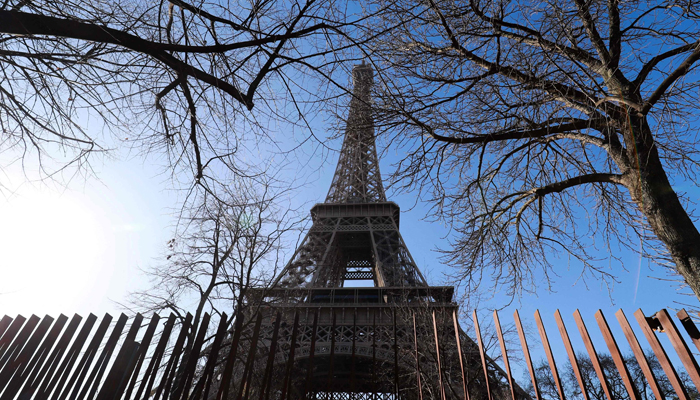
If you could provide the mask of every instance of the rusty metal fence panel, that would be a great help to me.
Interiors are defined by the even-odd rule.
[[[650,391],[659,400],[669,397],[686,400],[696,397],[700,386],[700,367],[679,329],[678,321],[696,349],[700,350],[700,332],[684,309],[673,318],[666,309],[648,317],[639,309],[633,315],[652,353],[645,353],[626,315],[620,310],[614,315],[624,335],[615,338],[603,312],[598,311],[592,319],[603,337],[607,353],[595,348],[584,319],[577,310],[572,316],[584,347],[577,353],[559,310],[554,315],[556,328],[547,330],[538,311],[534,317],[539,335],[527,335],[517,310],[512,318],[521,346],[506,342],[497,311],[493,315],[498,354],[488,354],[482,338],[483,326],[473,313],[474,341],[460,328],[455,308],[432,309],[424,319],[416,310],[392,310],[387,327],[378,325],[376,315],[366,311],[367,321],[372,321],[363,331],[356,322],[366,309],[359,305],[352,307],[352,326],[343,328],[334,311],[329,321],[322,322],[318,310],[268,313],[237,319],[233,326],[210,323],[210,315],[205,315],[197,327],[192,327],[192,315],[179,322],[173,314],[165,320],[154,314],[148,322],[138,314],[129,321],[124,313],[115,321],[108,313],[100,321],[92,314],[87,317],[3,317],[0,321],[0,399],[87,400],[149,399],[158,400],[203,399],[282,399],[302,398],[373,399],[385,398],[428,399],[542,399],[542,365],[538,371],[532,361],[532,343],[542,344],[556,396],[565,400],[568,388],[585,400],[593,399],[592,384],[582,370],[583,365],[590,365],[607,400],[643,400],[642,391],[629,369],[630,358],[623,357],[620,345],[628,344]],[[348,351],[351,356],[351,394],[333,392],[334,371],[348,364]],[[514,353],[523,354],[531,384],[526,392],[516,383],[511,366]],[[384,384],[359,372],[362,364],[376,376],[378,368],[392,362],[391,383]],[[312,369],[325,356],[327,389],[313,389]],[[571,379],[564,381],[562,366],[557,366],[551,345],[555,340],[563,345]],[[364,361],[360,360],[360,340],[370,343],[371,351],[364,350]],[[394,343],[388,347],[378,330],[384,328]],[[612,381],[620,382],[626,393],[612,392]],[[322,330],[330,339],[330,345],[316,342]],[[613,366],[605,369],[601,355],[611,358]],[[665,335],[671,345],[666,349],[658,338]],[[675,354],[681,365],[674,365],[669,354]],[[672,391],[662,389],[660,381],[671,385]],[[459,362],[453,366],[448,365],[450,356]]]

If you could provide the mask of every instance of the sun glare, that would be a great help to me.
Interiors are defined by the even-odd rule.
[[[100,213],[81,197],[71,193],[58,194],[49,190],[27,189],[0,205],[0,219],[2,226],[0,230],[1,267],[2,273],[0,280],[0,308],[4,313],[21,312],[46,313],[55,314],[62,311],[79,309],[84,301],[101,288],[100,280],[109,278],[101,268],[107,247],[108,231]]]

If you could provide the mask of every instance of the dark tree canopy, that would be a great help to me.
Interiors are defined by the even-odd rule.
[[[378,0],[372,4],[379,11],[364,35],[377,37],[367,49],[384,84],[377,96],[378,125],[407,152],[394,177],[402,188],[419,189],[434,205],[435,216],[448,221],[456,233],[445,260],[458,268],[457,277],[473,287],[487,274],[515,295],[536,285],[539,276],[557,273],[550,252],[567,252],[583,262],[584,272],[605,278],[610,272],[595,262],[601,250],[615,257],[619,243],[637,252],[643,239],[643,254],[662,264],[672,265],[696,294],[700,294],[700,234],[693,221],[692,206],[673,182],[698,182],[698,60],[700,56],[700,4],[692,1],[479,1],[428,0],[424,2]]]

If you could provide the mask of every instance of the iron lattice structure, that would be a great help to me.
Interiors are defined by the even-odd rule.
[[[478,399],[483,392],[484,375],[477,374],[479,364],[478,347],[456,325],[457,306],[452,301],[453,287],[430,287],[414,262],[399,231],[400,209],[396,203],[387,201],[379,169],[371,104],[372,68],[364,63],[353,68],[354,87],[339,161],[325,202],[315,205],[311,210],[313,224],[302,243],[270,289],[249,289],[247,322],[259,321],[259,331],[249,336],[262,338],[255,343],[276,342],[281,355],[294,349],[295,360],[285,369],[282,355],[266,373],[287,381],[282,390],[294,399],[437,398],[463,398],[462,375],[456,368],[466,366],[474,382],[470,393]],[[373,282],[374,287],[353,288],[353,281]],[[498,381],[503,372],[493,367],[490,380]],[[256,383],[252,373],[247,384],[256,387],[265,382]],[[443,343],[440,352],[435,351],[436,343]],[[462,340],[455,337],[454,331],[463,334]],[[444,336],[439,332],[451,332],[452,336]]]
[[[407,288],[257,289],[252,291],[250,304],[264,305],[247,316],[247,328],[242,329],[240,352],[261,355],[249,363],[248,374],[243,368],[233,373],[238,388],[250,388],[250,393],[240,398],[259,398],[262,390],[279,394],[279,399],[442,399],[464,399],[464,389],[468,383],[470,399],[488,400],[479,347],[459,329],[456,319],[457,306],[450,302],[453,287]],[[507,386],[502,384],[503,372],[488,364],[488,372],[493,399],[505,397]],[[527,398],[518,391],[518,400]]]
[[[311,211],[313,224],[307,235],[275,283],[276,287],[343,287],[346,281],[357,280],[372,280],[377,287],[411,287],[427,285],[408,250],[399,231],[400,207],[394,203],[387,201],[380,174],[376,149],[371,104],[371,90],[373,75],[372,68],[364,63],[353,68],[354,89],[347,120],[344,140],[335,174],[325,202],[314,206]]]
[[[370,66],[363,63],[353,69],[354,88],[347,120],[344,140],[335,174],[325,202],[330,203],[358,203],[387,202],[379,170],[375,142],[374,122],[372,117],[371,102],[371,87],[373,83],[373,72]]]

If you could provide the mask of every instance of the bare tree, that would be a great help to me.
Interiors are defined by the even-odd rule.
[[[226,312],[230,323],[242,308],[247,287],[264,287],[274,277],[281,260],[284,234],[295,228],[295,222],[299,219],[291,217],[292,210],[281,206],[279,199],[281,193],[268,182],[240,181],[229,186],[227,191],[214,198],[209,192],[200,190],[202,196],[181,214],[174,238],[168,242],[164,257],[160,262],[145,270],[147,276],[151,278],[149,287],[131,294],[130,303],[127,307],[140,312],[173,312],[182,323],[188,311],[193,313],[191,335],[193,340],[202,317],[206,312],[216,318]]]
[[[224,169],[247,178],[248,165],[255,163],[244,149],[259,151],[261,143],[271,145],[270,127],[281,120],[306,126],[304,99],[312,85],[308,73],[310,68],[332,73],[335,63],[326,43],[345,25],[328,2],[306,1],[282,3],[265,0],[199,1],[175,0],[158,2],[85,0],[35,1],[4,1],[0,6],[0,128],[0,152],[11,151],[11,155],[23,163],[39,161],[41,179],[66,171],[88,172],[90,155],[131,142],[145,152],[155,152],[162,159],[164,154],[175,176],[187,171],[186,183],[194,182],[208,186]]]
[[[378,123],[407,154],[394,174],[400,188],[418,189],[434,203],[434,215],[448,221],[456,234],[445,259],[458,268],[457,278],[476,287],[486,273],[513,295],[537,287],[542,273],[546,278],[557,272],[549,255],[562,250],[583,262],[584,273],[611,280],[610,271],[593,262],[603,249],[613,257],[619,243],[676,269],[696,295],[700,295],[700,237],[689,202],[673,185],[673,181],[698,182],[698,60],[700,56],[700,5],[692,1],[551,1],[427,0],[422,2],[377,0],[368,8],[381,18],[372,18],[363,36],[376,38],[365,49],[378,69]]]

